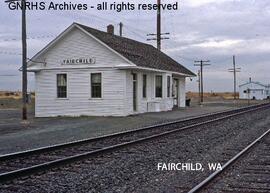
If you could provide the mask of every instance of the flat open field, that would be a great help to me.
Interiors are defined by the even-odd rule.
[[[2,91],[1,91],[0,92],[0,109],[16,109],[21,108],[22,98],[21,92]],[[30,102],[28,106],[31,111],[33,111],[34,107],[34,93],[31,93],[31,97]]]
[[[17,109],[21,107],[21,94],[20,92],[0,91],[0,109]],[[225,93],[204,93],[204,102],[207,103],[216,103],[223,104],[228,103],[233,103],[233,97],[234,99],[233,93],[227,92],[223,92]],[[191,99],[191,106],[195,106],[198,105],[199,98],[199,94],[194,92],[188,92],[186,96],[187,99]],[[28,106],[31,112],[35,111],[34,110],[35,100],[34,102],[35,94],[31,92],[31,100]],[[241,106],[248,103],[248,101],[246,100],[238,100],[237,103],[241,105]],[[264,101],[252,101],[251,99],[250,103],[255,103],[253,104],[259,103]]]
[[[222,92],[220,93],[204,93],[204,97],[205,101],[216,101],[233,100],[234,98],[234,94],[230,92]],[[193,99],[191,100],[193,101],[198,101],[199,97],[199,93],[193,92],[187,92],[187,98]],[[237,92],[237,97],[238,99],[239,95]]]

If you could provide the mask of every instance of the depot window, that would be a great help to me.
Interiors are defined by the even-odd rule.
[[[57,98],[67,98],[67,74],[57,74]]]
[[[143,75],[143,89],[142,87],[143,91],[143,98],[146,98],[147,96],[147,75]]]
[[[102,77],[101,73],[92,73],[91,76],[91,98],[101,98],[102,96]]]
[[[169,76],[167,76],[167,96],[168,98],[171,97],[171,77]]]
[[[162,76],[161,75],[157,75],[155,79],[155,94],[156,98],[162,98],[162,89],[163,91],[162,86]]]

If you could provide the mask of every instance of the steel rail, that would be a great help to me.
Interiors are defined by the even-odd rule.
[[[240,152],[227,162],[223,165],[221,170],[218,170],[213,173],[204,180],[197,185],[188,192],[189,193],[196,193],[203,189],[204,188],[217,177],[223,172],[227,169],[241,157],[247,153],[248,153],[251,148],[252,148],[265,137],[269,134],[270,134],[270,129],[264,133],[254,141],[246,147]]]
[[[2,160],[17,158],[29,155],[34,155],[32,154],[47,152],[55,150],[72,146],[76,145],[80,145],[104,139],[127,134],[135,133],[141,131],[149,130],[154,128],[159,127],[167,126],[179,123],[183,123],[189,121],[200,119],[212,116],[220,115],[221,114],[228,113],[236,111],[241,111],[247,109],[252,109],[252,108],[268,106],[270,104],[268,103],[263,103],[265,104],[254,105],[246,107],[239,108],[231,110],[222,111],[196,116],[191,117],[189,118],[172,121],[167,122],[153,125],[135,129],[115,133],[101,136],[92,138],[90,138],[64,143],[48,146],[37,148],[32,149],[18,152],[1,155],[0,156],[0,161],[4,161]]]
[[[264,108],[264,107],[268,107],[268,105],[260,105],[260,106],[254,109],[250,109],[248,110],[235,113],[221,117],[206,121],[199,123],[194,124],[169,131],[153,135],[135,140],[127,142],[117,144],[117,145],[108,146],[97,150],[91,151],[76,155],[63,158],[48,162],[21,169],[8,172],[7,172],[0,174],[0,182],[4,182],[10,180],[20,177],[30,175],[34,173],[53,168],[69,163],[83,159],[87,157],[98,155],[104,153],[110,152],[117,149],[130,145],[139,143],[157,138],[164,136],[181,131],[193,128],[207,124],[230,118],[239,115],[243,114]]]

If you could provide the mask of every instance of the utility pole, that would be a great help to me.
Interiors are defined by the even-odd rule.
[[[248,97],[248,107],[250,104],[250,88],[247,89]]]
[[[210,60],[205,61],[201,60],[199,61],[193,61],[195,62],[194,66],[200,66],[200,103],[202,104],[204,101],[204,92],[203,77],[203,67],[205,66],[212,65],[207,63],[210,63]]]
[[[158,9],[157,10],[157,49],[160,50],[161,50],[161,7],[160,9],[161,0],[157,0]]]
[[[121,22],[119,23],[120,29],[119,27],[120,31],[119,32],[121,38],[123,35],[123,23]]]
[[[238,99],[237,98],[237,72],[241,72],[241,68],[236,68],[236,65],[235,56],[233,56],[233,67],[232,69],[228,69],[228,71],[233,73],[234,75],[234,100]]]
[[[200,104],[201,96],[201,87],[200,80],[201,82],[200,77],[200,70],[198,70],[198,81],[197,79],[198,85],[198,97],[199,95],[198,100],[199,104]]]
[[[170,39],[167,37],[162,37],[162,35],[170,35],[170,33],[161,33],[161,0],[157,0],[157,7],[158,5],[157,14],[157,33],[155,34],[147,34],[147,36],[156,36],[156,38],[148,38],[147,41],[151,41],[153,40],[157,41],[157,49],[160,50],[161,50],[161,41],[166,39]]]
[[[27,43],[26,38],[27,40],[26,29],[26,1],[24,0],[7,0],[4,2],[9,3],[16,1],[21,1],[22,13],[22,100],[23,104],[22,109],[22,118],[23,120],[27,120]]]

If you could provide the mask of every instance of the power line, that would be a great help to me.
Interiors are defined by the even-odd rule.
[[[144,41],[145,37],[138,33],[133,31],[128,28],[125,28],[126,30],[134,34],[138,37],[142,38]]]
[[[41,35],[39,36],[27,37],[28,40],[33,39],[40,39],[53,38],[57,36],[55,35]],[[14,41],[18,41],[21,39],[13,38],[9,38],[11,39],[6,39],[0,40],[0,42],[9,42]]]
[[[145,40],[145,37],[140,34],[141,33],[145,34],[147,33],[147,32],[140,29],[138,29],[130,25],[125,23],[125,30],[126,30],[132,33],[138,37],[139,37],[144,40]],[[104,18],[94,15],[90,14],[88,14],[92,16],[91,17],[99,20],[100,21],[101,21],[106,24],[111,23],[116,25],[120,24],[118,23],[114,20],[109,20],[111,19]],[[80,14],[77,15],[81,16]],[[117,17],[116,21],[118,19]],[[141,32],[139,33],[137,32]]]
[[[18,76],[20,75],[10,74],[0,74],[0,77],[13,77]]]
[[[177,57],[178,57],[187,61],[195,62],[194,61],[194,59],[190,58],[177,55]]]
[[[226,62],[230,60],[231,60],[231,55],[230,57],[222,58],[224,59],[216,60],[216,61],[212,59],[212,62],[215,63],[221,63]]]
[[[21,56],[23,54],[20,53],[7,51],[0,51],[0,54],[5,55],[17,55]]]

